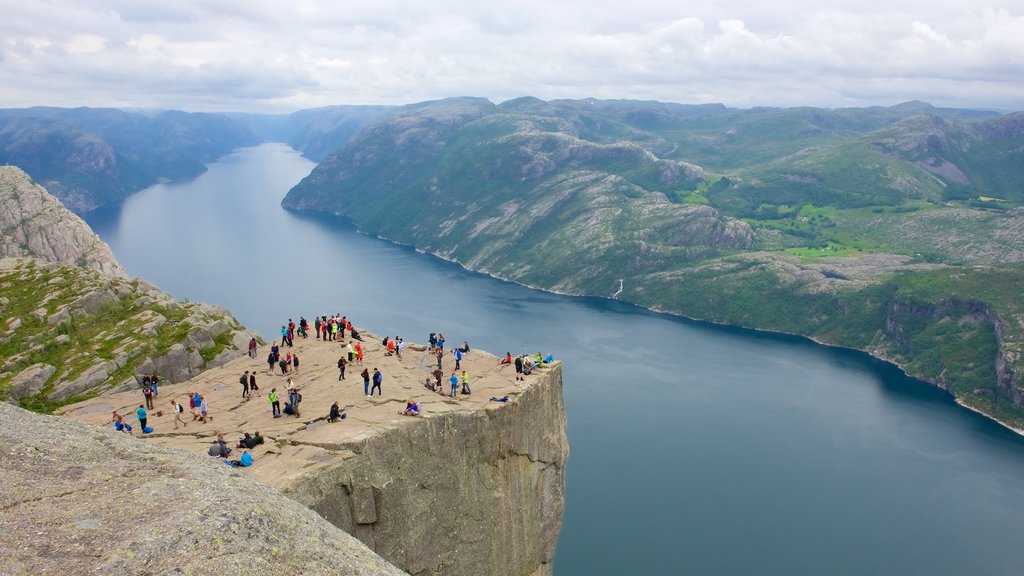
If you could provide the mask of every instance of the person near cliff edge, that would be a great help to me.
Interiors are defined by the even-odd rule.
[[[466,370],[462,370],[461,374],[461,378],[462,388],[461,393],[464,395],[470,395],[471,393],[469,385],[469,378],[468,374]]]
[[[373,373],[373,384],[370,390],[370,396],[374,395],[373,394],[373,390],[377,390],[379,398],[382,394],[382,385],[383,377],[381,372],[375,366]]]
[[[332,423],[339,420],[347,418],[347,414],[344,410],[340,408],[338,401],[335,401],[332,405],[330,409],[327,421]]]
[[[144,431],[147,426],[148,415],[146,410],[144,406],[140,404],[136,412],[137,417],[139,424],[139,428]]]
[[[370,390],[370,374],[368,369],[364,367],[364,370],[360,374],[363,380],[364,386],[364,393],[367,397],[371,397]]]
[[[268,396],[268,401],[270,402],[272,409],[272,415],[275,419],[281,416],[281,409],[276,390],[276,388],[272,388]]]
[[[453,398],[457,398],[457,391],[458,387],[459,379],[455,371],[453,371],[449,380],[450,382],[450,392],[449,397]]]
[[[456,348],[453,352],[455,359],[455,369],[458,370],[461,368],[461,361],[463,357],[463,353],[460,349]]]

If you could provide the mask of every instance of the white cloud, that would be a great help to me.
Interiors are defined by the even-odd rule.
[[[373,2],[186,0],[143,4],[134,0],[21,2],[0,0],[0,106],[63,105],[162,107],[195,110],[281,111],[337,103],[403,103],[460,95],[485,96],[497,101],[528,94],[543,98],[637,98],[684,102],[723,102],[730,105],[804,105],[837,106],[888,104],[919,98],[940,105],[1024,109],[1024,9],[1019,0],[900,0],[794,0],[783,5],[745,0],[724,0],[685,4],[666,0],[504,1],[436,0],[427,4],[382,0]]]

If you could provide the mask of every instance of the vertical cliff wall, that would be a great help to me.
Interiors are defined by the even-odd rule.
[[[441,575],[454,576],[550,574],[563,511],[564,465],[568,455],[560,365],[553,365],[507,404],[492,403],[484,409],[432,415],[342,447],[352,455],[301,477],[283,491],[358,538],[385,559],[413,575]]]

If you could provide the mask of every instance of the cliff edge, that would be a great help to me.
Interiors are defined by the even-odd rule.
[[[475,349],[460,364],[469,376],[472,393],[452,398],[428,390],[423,383],[437,361],[421,346],[409,345],[402,358],[387,355],[378,337],[365,336],[365,364],[351,367],[342,381],[336,364],[343,348],[340,343],[297,339],[294,347],[281,350],[301,357],[301,371],[291,376],[301,389],[300,416],[273,417],[267,395],[274,387],[285,403],[285,377],[267,374],[263,350],[256,359],[240,358],[184,383],[162,387],[156,405],[165,412],[149,418],[155,431],[137,441],[184,448],[202,459],[220,431],[233,446],[242,433],[258,431],[267,441],[253,450],[255,464],[244,472],[282,491],[367,544],[388,561],[411,574],[457,576],[550,574],[563,511],[564,467],[568,456],[560,363],[547,364],[518,383],[513,367],[499,365],[496,357]],[[109,422],[112,409],[130,412],[143,400],[137,391],[102,395],[64,409],[68,416],[98,425]],[[206,423],[186,417],[185,425],[175,428],[169,409],[172,398],[188,407],[188,392],[198,392],[207,400],[212,420]],[[378,367],[384,376],[382,396],[366,397],[359,371]],[[244,400],[238,377],[246,370],[255,371],[261,396]],[[349,416],[340,422],[326,423],[329,406],[337,400]],[[399,414],[410,398],[420,403],[424,412],[416,418]],[[454,363],[450,354],[444,358],[445,388]]]

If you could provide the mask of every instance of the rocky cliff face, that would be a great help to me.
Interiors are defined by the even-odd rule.
[[[340,448],[351,450],[351,456],[298,479],[284,491],[367,544],[380,555],[413,575],[469,576],[482,574],[515,576],[550,574],[562,515],[564,495],[564,465],[568,454],[562,398],[560,366],[555,366],[510,403],[471,412],[458,412],[416,421],[407,426],[392,429],[370,439],[346,444]]]
[[[59,264],[88,267],[107,274],[125,277],[125,273],[107,245],[99,238],[83,220],[69,210],[57,199],[36,183],[20,168],[13,166],[0,166],[0,228],[4,240],[0,245],[0,257],[35,257]]]
[[[126,574],[216,574],[229,576],[327,574],[391,575],[403,574],[363,545],[310,510],[218,460],[153,445],[121,433],[60,418],[33,414],[0,402],[0,487],[0,573],[7,575]]]

